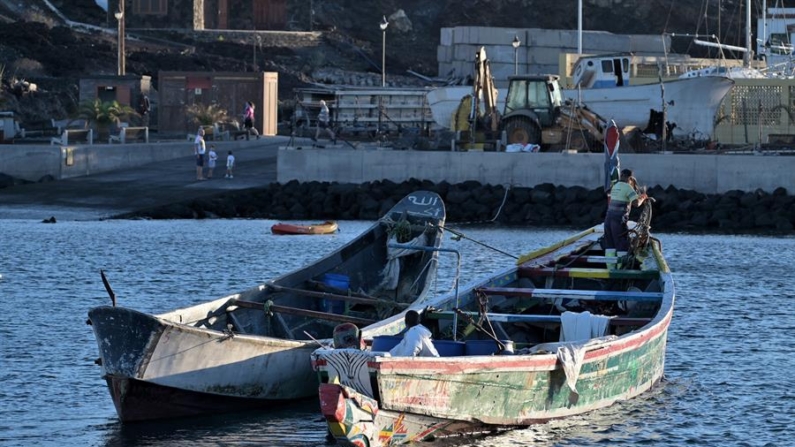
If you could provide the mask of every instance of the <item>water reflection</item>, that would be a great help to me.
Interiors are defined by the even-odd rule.
[[[237,413],[130,424],[110,423],[93,429],[105,433],[99,445],[107,447],[149,447],[184,446],[255,445],[265,446],[304,447],[326,445],[326,425],[319,415],[316,401],[305,401],[297,403],[279,405],[279,409],[251,411],[244,413]]]

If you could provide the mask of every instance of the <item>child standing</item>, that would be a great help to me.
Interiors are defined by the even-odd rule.
[[[206,178],[211,179],[213,175],[214,168],[216,167],[217,155],[215,151],[215,146],[210,144],[210,148],[208,156],[208,170]]]
[[[226,166],[227,168],[225,178],[229,179],[233,178],[233,170],[235,163],[235,158],[231,150],[228,153],[226,162]]]

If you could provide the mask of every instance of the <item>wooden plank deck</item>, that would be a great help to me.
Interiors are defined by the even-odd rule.
[[[561,315],[519,314],[487,313],[489,320],[493,323],[528,323],[547,324],[552,325],[561,323]],[[616,316],[611,318],[609,324],[615,326],[641,326],[650,322],[652,318],[636,318],[630,317]],[[449,311],[426,313],[425,318],[439,320],[452,319],[455,312]],[[480,315],[475,312],[464,312],[474,318]]]
[[[543,299],[573,299],[595,301],[644,301],[653,302],[662,300],[662,293],[656,292],[633,292],[611,291],[574,290],[562,289],[524,288],[506,288],[495,287],[491,288],[480,288],[476,290],[487,295],[499,295],[509,297],[529,297]]]
[[[559,278],[584,278],[607,279],[642,279],[647,280],[660,278],[659,271],[655,270],[616,270],[593,268],[562,268],[558,269],[554,268],[546,267],[539,268],[535,267],[520,267],[519,272],[521,277],[543,276],[549,276]]]

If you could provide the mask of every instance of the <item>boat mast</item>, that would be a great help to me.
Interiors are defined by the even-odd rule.
[[[757,31],[757,41],[761,41],[762,45],[765,46],[768,40],[767,33],[767,24],[768,20],[767,13],[766,0],[763,0],[763,6],[762,11],[763,15],[762,24],[762,31],[761,36],[758,29]],[[767,55],[767,51],[765,51],[766,57]]]
[[[746,51],[743,58],[743,63],[746,68],[750,67],[751,51],[752,51],[751,44],[751,0],[746,0]]]
[[[582,56],[582,11],[583,7],[582,6],[582,0],[578,0],[578,56]]]

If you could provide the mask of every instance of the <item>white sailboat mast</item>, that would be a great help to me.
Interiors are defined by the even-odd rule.
[[[582,43],[583,25],[582,21],[583,7],[582,0],[578,0],[578,56],[582,56]]]
[[[746,51],[743,57],[743,61],[745,68],[750,67],[750,62],[752,53],[751,40],[752,42],[751,33],[751,0],[747,0],[746,3]]]

